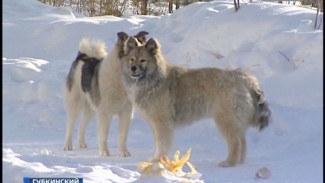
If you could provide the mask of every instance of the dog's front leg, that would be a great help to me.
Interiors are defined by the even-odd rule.
[[[152,121],[151,125],[154,137],[155,149],[154,155],[152,161],[159,161],[160,157],[165,154],[167,154],[170,147],[172,143],[173,133],[172,129],[168,123],[169,122],[165,122],[158,120],[157,120],[153,122]]]
[[[133,114],[133,112],[131,104],[126,106],[125,106],[124,110],[119,113],[119,121],[118,138],[119,152],[121,157],[126,157],[131,156],[130,152],[127,149],[126,144],[128,133],[128,131]]]

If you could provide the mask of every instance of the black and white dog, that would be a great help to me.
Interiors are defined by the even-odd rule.
[[[129,125],[133,115],[132,105],[128,99],[122,84],[121,77],[121,58],[123,54],[123,49],[124,43],[130,36],[123,32],[116,33],[118,38],[116,45],[109,54],[106,53],[105,44],[100,41],[92,41],[85,38],[81,40],[79,47],[79,52],[71,67],[66,81],[65,90],[65,100],[67,116],[66,123],[66,134],[64,150],[72,150],[72,132],[78,115],[82,112],[82,117],[79,128],[78,137],[78,148],[86,148],[87,146],[84,139],[86,127],[96,112],[97,120],[97,127],[99,150],[100,156],[109,156],[109,151],[107,147],[107,140],[110,122],[114,115],[118,115],[119,121],[118,143],[120,156],[124,157],[131,156],[126,147],[126,142]],[[134,36],[140,43],[145,43],[147,32],[143,31]]]

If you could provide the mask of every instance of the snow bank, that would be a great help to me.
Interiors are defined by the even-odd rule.
[[[142,30],[149,31],[149,37],[155,37],[160,41],[164,55],[171,63],[193,68],[202,67],[241,68],[257,75],[273,113],[273,121],[268,128],[261,132],[249,128],[247,135],[247,159],[245,163],[236,167],[227,169],[218,167],[217,162],[224,160],[227,154],[225,142],[216,130],[212,120],[206,119],[189,127],[176,130],[171,153],[177,149],[184,151],[192,146],[191,161],[201,175],[200,179],[205,182],[255,182],[254,175],[258,169],[265,166],[271,170],[271,177],[263,182],[286,182],[290,183],[305,182],[321,182],[323,175],[322,171],[323,149],[323,78],[323,26],[318,30],[313,30],[315,11],[288,5],[262,2],[242,3],[239,11],[235,14],[232,1],[213,1],[206,3],[195,3],[178,10],[172,14],[160,17],[146,16],[131,16],[120,18],[109,16],[89,18],[78,15],[65,8],[50,7],[33,0],[4,0],[3,27],[3,182],[21,182],[24,176],[35,177],[83,177],[85,182],[177,182],[175,178],[165,179],[158,177],[138,180],[139,174],[136,169],[138,163],[147,159],[153,152],[153,138],[149,127],[142,118],[136,114],[131,125],[128,140],[128,147],[132,154],[129,158],[118,157],[117,138],[117,119],[112,120],[109,137],[109,146],[112,156],[105,158],[98,156],[95,119],[90,123],[86,133],[87,150],[78,150],[74,145],[74,151],[64,153],[63,148],[65,129],[65,111],[63,103],[63,87],[69,68],[77,53],[79,42],[84,36],[105,41],[108,52],[116,42],[116,33],[122,30],[132,35]],[[76,142],[76,132],[73,140]]]

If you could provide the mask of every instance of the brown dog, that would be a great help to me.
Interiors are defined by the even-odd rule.
[[[249,74],[238,70],[227,70],[214,68],[189,69],[170,65],[161,54],[160,46],[157,40],[152,38],[143,46],[135,39],[130,36],[125,43],[124,50],[125,54],[122,58],[122,79],[128,96],[136,110],[144,117],[151,127],[154,136],[155,150],[154,159],[159,159],[161,155],[167,154],[172,140],[173,129],[178,126],[182,126],[190,124],[202,118],[207,117],[213,118],[220,132],[227,142],[228,150],[228,159],[218,164],[225,167],[233,166],[244,161],[246,149],[245,131],[250,126],[255,126],[261,130],[269,124],[270,112],[256,78]]]

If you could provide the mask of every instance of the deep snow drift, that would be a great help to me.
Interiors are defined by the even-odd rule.
[[[315,11],[288,5],[260,2],[242,3],[239,11],[235,14],[232,1],[214,1],[206,3],[196,3],[181,9],[170,15],[160,17],[146,16],[132,16],[121,18],[109,16],[89,18],[78,15],[65,8],[51,7],[32,0],[3,0],[3,179],[4,183],[22,182],[23,177],[81,177],[87,182],[177,182],[173,177],[165,179],[160,177],[140,179],[136,168],[139,162],[147,159],[153,152],[153,139],[149,126],[136,112],[129,131],[128,148],[133,156],[126,158],[118,157],[117,140],[117,118],[112,121],[109,138],[110,157],[99,157],[96,134],[96,119],[92,120],[86,132],[87,149],[79,150],[76,146],[76,133],[74,133],[74,150],[70,152],[63,152],[65,129],[65,115],[63,92],[64,82],[71,64],[76,56],[80,39],[86,37],[104,40],[108,51],[112,48],[116,41],[116,32],[123,31],[131,35],[143,30],[150,32],[149,37],[155,37],[160,41],[165,58],[172,63],[192,68],[201,67],[242,68],[257,76],[273,114],[273,120],[269,127],[260,132],[252,128],[247,131],[247,158],[245,163],[232,168],[222,168],[217,166],[217,162],[224,160],[227,154],[225,142],[217,131],[211,119],[202,120],[195,124],[175,131],[174,142],[170,155],[179,148],[183,154],[188,148],[192,148],[191,161],[202,176],[196,177],[205,182],[255,182],[254,176],[257,169],[266,166],[271,170],[271,176],[262,182],[276,183],[281,182],[293,183],[322,182],[323,175],[323,25],[320,30],[313,30]]]

